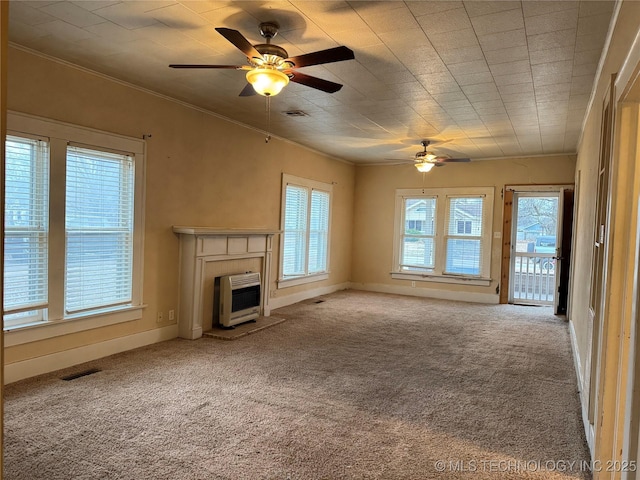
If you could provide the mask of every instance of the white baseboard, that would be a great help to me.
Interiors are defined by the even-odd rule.
[[[360,290],[376,292],[433,298],[456,301],[460,301],[489,304],[499,304],[499,295],[491,293],[484,293],[444,290],[429,288],[419,288],[397,285],[358,283],[351,283],[351,288],[355,290]]]
[[[585,392],[584,377],[582,370],[574,325],[573,321],[570,319],[569,324],[570,337],[572,353],[577,378],[583,425],[585,432],[586,440],[593,459],[594,452],[594,433],[593,426],[590,424],[588,416],[588,398],[589,392]]]
[[[7,384],[38,375],[69,367],[147,345],[172,339],[178,337],[178,328],[176,324],[106,341],[59,352],[5,365],[4,370],[4,382]]]
[[[271,313],[275,309],[279,308],[303,301],[308,299],[342,290],[349,289],[351,284],[348,282],[302,291],[292,294],[269,298]],[[279,295],[285,292],[285,288],[277,290]]]
[[[577,339],[574,325],[573,321],[569,321],[569,328],[572,354],[578,382],[578,387],[580,391],[582,398],[582,393],[584,389],[584,376],[582,371],[577,343]]]

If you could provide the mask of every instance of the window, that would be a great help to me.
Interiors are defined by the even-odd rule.
[[[467,221],[459,220],[457,223],[457,233],[460,234],[469,234],[471,233],[472,225],[472,221]]]
[[[133,156],[117,154],[70,146],[67,150],[66,195],[66,268],[65,313],[72,313],[131,303],[132,297],[133,231]]]
[[[443,189],[398,190],[396,196],[396,233],[395,237],[393,278],[402,279],[413,279],[454,283],[462,281],[483,285],[490,283],[491,228],[493,203],[493,188],[451,188]]]
[[[22,343],[125,321],[141,318],[143,142],[137,140],[14,113],[8,115],[9,128],[19,125],[6,139],[6,175],[4,288],[5,328],[12,332],[7,338],[9,345]],[[18,327],[47,325],[46,333]]]
[[[284,174],[283,181],[282,227],[281,244],[281,262],[279,286],[289,286],[328,278],[328,269],[330,210],[332,185],[300,178]]]
[[[482,262],[481,250],[482,242],[482,218],[484,197],[480,196],[473,196],[469,197],[447,197],[448,225],[446,237],[446,273],[464,274],[480,276],[481,272]],[[461,218],[472,218],[472,220],[458,220]]]
[[[44,320],[43,313],[48,301],[48,199],[49,169],[48,142],[42,140],[7,136],[5,150],[6,165],[5,176],[5,211],[4,300],[5,326],[15,326]]]
[[[435,233],[434,229],[436,198],[426,198],[407,198],[405,202],[404,211],[404,231],[402,235],[402,267],[408,269],[430,269],[434,268],[434,247]]]
[[[407,221],[408,229],[414,230],[421,231],[423,227],[422,226],[423,222],[419,220],[409,220]]]

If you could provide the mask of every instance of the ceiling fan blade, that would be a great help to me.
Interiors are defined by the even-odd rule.
[[[343,85],[326,80],[311,76],[295,71],[285,71],[290,77],[290,81],[300,84],[308,86],[328,93],[334,93],[340,90]]]
[[[441,163],[448,163],[465,162],[469,162],[472,160],[469,158],[453,158],[444,157],[440,158],[437,158],[436,162]]]
[[[244,66],[234,65],[220,65],[198,64],[170,64],[169,67],[179,69],[239,69],[244,69]]]
[[[412,165],[416,163],[415,161],[411,160],[402,159],[396,158],[384,158],[385,165]]]
[[[240,93],[239,96],[243,97],[256,95],[256,91],[250,83],[247,83],[247,84],[244,88]]]
[[[215,28],[215,30],[227,39],[231,43],[244,53],[248,58],[257,58],[262,59],[262,56],[254,47],[239,31],[232,29],[221,27]]]
[[[354,59],[354,52],[350,49],[344,46],[342,46],[333,48],[310,53],[286,59],[287,62],[291,62],[294,64],[294,68],[330,63]]]

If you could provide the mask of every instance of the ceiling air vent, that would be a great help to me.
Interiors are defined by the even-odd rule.
[[[287,116],[292,117],[304,117],[309,115],[305,112],[301,110],[291,110],[290,111],[286,111],[282,112]]]

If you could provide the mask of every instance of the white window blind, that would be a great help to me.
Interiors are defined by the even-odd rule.
[[[403,212],[404,223],[401,238],[401,269],[433,269],[435,260],[434,256],[435,246],[435,227],[437,198],[405,198]]]
[[[306,188],[293,185],[286,185],[285,202],[286,202],[284,224],[283,274],[287,276],[300,275],[304,275],[306,267],[306,237],[308,202],[308,196]]]
[[[67,148],[66,195],[66,230],[65,309],[68,314],[132,303],[132,294],[134,212],[134,158],[128,155],[112,153],[73,146]]]
[[[327,251],[329,220],[329,205],[330,197],[328,192],[321,191],[313,189],[311,193],[311,211],[310,216],[309,239],[308,273],[326,272],[327,268]]]
[[[483,232],[483,208],[484,196],[474,197],[448,197],[448,225],[446,231],[446,262],[445,273],[480,275],[482,270]]]
[[[282,218],[281,227],[283,231],[281,239],[281,269],[280,280],[285,282],[289,285],[295,285],[323,279],[328,274],[328,267],[332,185],[283,174],[282,211]]]
[[[5,177],[5,243],[4,266],[4,308],[7,324],[12,325],[35,321],[42,318],[41,310],[47,307],[48,297],[48,198],[49,168],[48,143],[44,141],[7,135],[5,149],[6,164]]]
[[[493,193],[493,187],[457,187],[453,188],[396,189],[393,264],[392,278],[403,280],[415,280],[446,283],[461,283],[477,285],[486,285],[490,284],[491,260]]]

